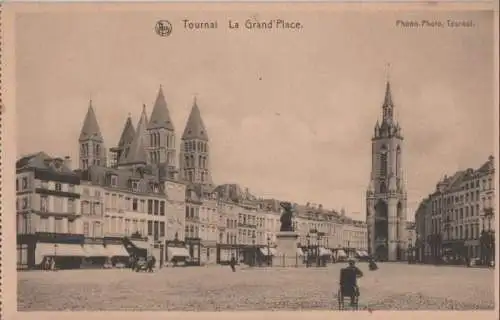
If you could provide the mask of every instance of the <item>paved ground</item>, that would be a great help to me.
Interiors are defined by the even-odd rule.
[[[222,311],[237,310],[316,310],[337,309],[336,295],[339,270],[343,263],[324,268],[273,269],[240,269],[233,274],[228,267],[216,266],[211,267],[165,268],[153,274],[131,272],[130,270],[81,270],[50,272],[35,271],[18,273],[18,307],[20,311],[95,310],[123,311],[128,310]],[[367,271],[367,264],[359,264],[365,275],[360,281],[361,292],[360,309],[367,308],[375,310],[436,310],[440,309],[455,310],[494,309],[494,270],[443,266],[442,267],[388,263],[381,265],[378,271]]]

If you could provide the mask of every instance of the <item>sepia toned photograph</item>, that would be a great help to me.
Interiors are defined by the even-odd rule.
[[[496,109],[495,18],[494,10],[334,10],[330,7],[222,6],[144,5],[141,9],[101,10],[97,3],[83,10],[68,4],[64,10],[43,10],[43,5],[15,13],[13,20],[14,75],[15,105],[7,109],[15,114],[15,168],[15,211],[15,235],[2,245],[11,247],[16,263],[17,311],[436,311],[494,311],[496,303],[497,213],[498,113]]]

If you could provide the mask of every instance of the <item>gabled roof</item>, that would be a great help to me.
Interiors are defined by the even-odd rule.
[[[34,171],[36,179],[45,180],[57,181],[74,184],[80,184],[78,175],[73,172],[65,163],[64,159],[57,157],[52,157],[44,152],[38,152],[33,154],[27,155],[22,157],[16,161],[16,170],[22,171],[27,170]]]
[[[173,123],[171,119],[165,98],[163,92],[162,87],[160,86],[156,100],[154,104],[153,109],[150,120],[148,124],[147,129],[153,129],[164,128],[170,131],[174,131]]]
[[[23,156],[19,159],[16,162],[16,169],[20,169],[28,167],[33,168],[39,168],[44,169],[46,168],[45,161],[46,160],[51,158],[49,155],[42,151],[31,154]]]
[[[118,147],[123,147],[123,146],[131,144],[135,135],[135,131],[130,114],[127,119],[123,130],[118,144]]]
[[[199,108],[195,99],[189,116],[187,122],[182,138],[182,140],[198,139],[199,140],[208,141],[208,137],[205,126],[202,120],[201,115]]]
[[[476,171],[479,173],[486,173],[492,171],[494,168],[494,159],[491,155],[488,160]]]
[[[79,141],[86,140],[90,139],[98,141],[103,142],[103,137],[101,133],[95,113],[92,104],[92,100],[90,100],[88,110],[86,115],[84,121],[79,139]]]

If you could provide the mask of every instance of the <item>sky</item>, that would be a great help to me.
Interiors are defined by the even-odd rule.
[[[117,143],[129,112],[136,124],[144,103],[149,114],[161,84],[179,140],[182,134],[195,94],[210,138],[212,176],[216,184],[237,183],[259,196],[290,200],[299,203],[311,202],[339,210],[343,208],[354,218],[363,220],[365,216],[365,194],[371,170],[371,139],[375,123],[381,116],[386,79],[390,78],[396,115],[404,134],[403,163],[406,174],[408,198],[407,215],[411,220],[420,200],[433,191],[439,179],[460,169],[480,166],[494,150],[493,71],[493,14],[486,12],[400,12],[280,11],[205,11],[156,10],[127,12],[97,12],[24,13],[17,16],[16,51],[16,93],[18,156],[43,150],[53,156],[70,156],[77,166],[79,133],[91,98],[108,149]],[[266,19],[281,18],[300,21],[304,27],[300,31],[280,30],[228,30],[227,19],[243,21],[248,18]],[[447,19],[472,19],[475,28],[404,28],[396,26],[396,20]],[[218,20],[218,30],[184,31],[181,19],[199,20]],[[170,37],[160,37],[153,30],[158,19],[168,19],[174,25]]]

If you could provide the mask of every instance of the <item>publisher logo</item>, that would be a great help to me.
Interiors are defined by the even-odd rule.
[[[172,32],[172,24],[167,20],[160,20],[156,23],[155,28],[155,32],[160,36],[165,37],[169,36]]]

